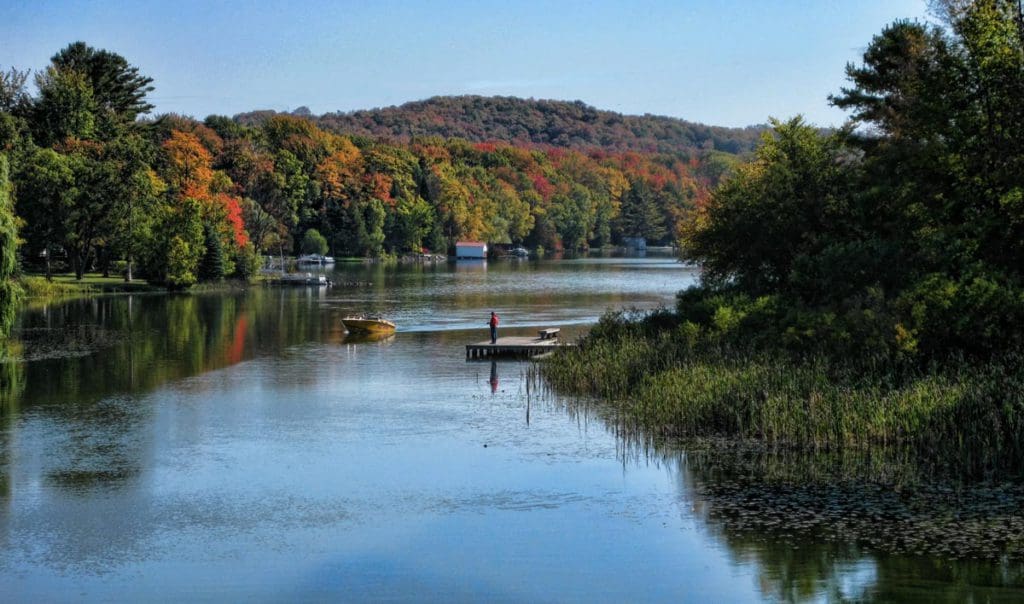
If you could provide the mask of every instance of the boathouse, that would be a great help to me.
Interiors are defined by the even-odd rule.
[[[456,243],[456,259],[485,259],[487,255],[487,244],[482,242],[466,241],[461,241]]]

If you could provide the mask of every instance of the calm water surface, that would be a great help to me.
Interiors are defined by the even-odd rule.
[[[766,512],[758,525],[736,521],[735,496],[728,505],[722,497],[747,470],[719,465],[698,451],[638,450],[617,437],[604,418],[575,411],[527,386],[525,362],[466,362],[463,345],[485,339],[488,310],[500,314],[502,335],[530,334],[539,326],[560,326],[570,339],[609,308],[671,306],[674,293],[694,281],[695,273],[668,258],[595,258],[567,261],[411,266],[339,266],[332,277],[342,285],[328,290],[258,288],[233,294],[111,297],[25,310],[18,325],[22,363],[2,365],[0,432],[0,600],[287,601],[311,599],[524,602],[725,601],[873,599],[1012,600],[1021,597],[1022,567],[1006,560],[949,562],[926,554],[888,553],[861,543],[775,531]],[[350,312],[379,312],[395,320],[399,333],[383,341],[347,338],[339,319]]]

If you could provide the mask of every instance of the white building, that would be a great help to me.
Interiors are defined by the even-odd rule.
[[[464,241],[456,242],[456,259],[485,259],[487,255],[487,244],[482,242]]]

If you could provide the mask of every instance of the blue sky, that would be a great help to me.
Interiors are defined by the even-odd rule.
[[[230,114],[255,109],[290,110],[306,104],[316,113],[387,106],[437,95],[473,94],[580,100],[600,108],[631,114],[654,113],[719,125],[740,126],[801,113],[821,126],[839,124],[845,115],[828,105],[826,97],[844,84],[843,65],[859,59],[865,47],[884,25],[898,18],[927,19],[926,0],[684,0],[649,2],[490,0],[439,2],[390,0],[282,2],[181,0],[176,2],[0,0],[0,67],[41,69],[55,52],[75,39],[120,53],[156,81],[151,99],[159,112],[177,112],[202,118],[211,113]]]

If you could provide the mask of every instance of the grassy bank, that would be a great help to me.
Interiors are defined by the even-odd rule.
[[[135,280],[129,283],[118,277],[105,277],[99,274],[86,274],[81,281],[70,274],[53,275],[52,281],[38,275],[29,275],[22,278],[20,282],[24,292],[23,301],[28,304],[99,295],[156,292],[168,292],[166,288],[151,284],[143,280]],[[253,284],[235,280],[227,280],[222,282],[197,284],[185,291],[189,293],[203,293],[238,290],[248,287]],[[263,279],[258,277],[253,283],[257,283]]]
[[[122,293],[152,291],[157,291],[161,289],[144,281],[138,280],[128,283],[119,277],[105,277],[99,274],[88,274],[78,281],[73,274],[58,274],[52,276],[52,280],[47,280],[44,276],[30,275],[23,277],[21,281],[24,289],[26,298],[55,298],[106,293]]]
[[[539,370],[557,392],[599,399],[612,404],[635,428],[649,434],[673,437],[726,437],[800,449],[861,449],[880,445],[906,447],[945,463],[954,463],[975,474],[1024,465],[1024,358],[1015,353],[980,363],[954,359],[922,367],[896,362],[863,362],[819,356],[803,357],[783,352],[756,351],[707,341],[689,325],[672,325],[672,316],[665,312],[646,321],[615,314],[604,317],[578,348],[555,356]]]

